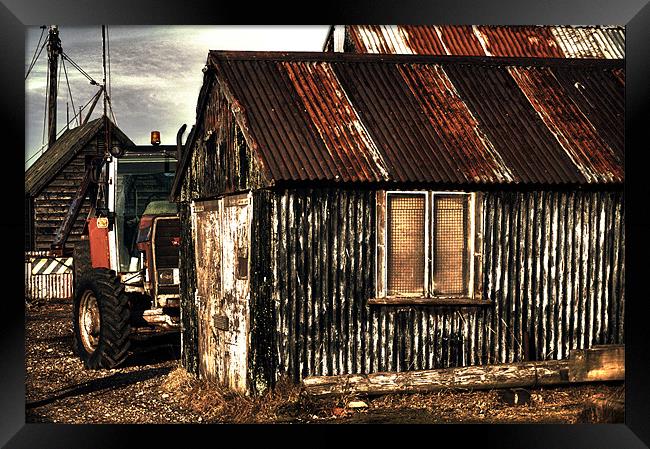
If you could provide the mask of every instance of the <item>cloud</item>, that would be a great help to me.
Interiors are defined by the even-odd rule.
[[[137,144],[148,144],[150,131],[155,129],[161,131],[162,144],[174,144],[177,130],[183,123],[194,124],[197,98],[203,77],[202,71],[210,49],[242,50],[321,51],[328,26],[285,27],[271,26],[257,27],[225,26],[112,26],[108,28],[109,38],[112,103],[119,127]],[[98,82],[102,82],[102,48],[100,27],[60,27],[60,35],[64,52]],[[26,139],[25,158],[29,158],[42,144],[47,65],[45,50],[30,75],[25,85],[26,103]],[[84,76],[67,63],[68,76],[76,108],[88,102],[97,91]],[[71,103],[63,73],[59,85],[57,124],[60,130],[66,123],[66,102]],[[26,71],[32,57],[41,31],[37,26],[27,30],[25,65]],[[93,116],[99,116],[102,106],[100,101]]]

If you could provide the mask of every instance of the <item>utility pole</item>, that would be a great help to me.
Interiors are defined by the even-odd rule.
[[[102,25],[102,48],[103,70],[103,86],[104,90],[103,103],[103,113],[106,118],[107,115],[107,108],[106,85],[106,50],[105,29],[105,25]]]
[[[107,80],[106,73],[106,26],[102,24],[102,55],[103,77],[102,89],[99,93],[103,93],[103,111],[104,131],[104,153],[102,157],[107,158],[109,154],[111,142],[110,141],[110,135],[109,122],[107,114]],[[108,201],[108,174],[106,164],[104,164],[98,185],[98,190],[96,204],[96,209],[103,209],[107,207]]]
[[[57,100],[57,85],[58,63],[58,58],[62,51],[58,27],[52,24],[49,29],[47,49],[48,53],[49,77],[48,106],[47,110],[48,120],[48,148],[52,146],[56,139]]]

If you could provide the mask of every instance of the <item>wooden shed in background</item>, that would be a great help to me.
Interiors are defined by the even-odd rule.
[[[80,126],[66,130],[28,169],[25,174],[25,251],[48,251],[56,233],[68,211],[72,200],[83,178],[91,157],[104,153],[104,129],[106,116],[88,122]],[[72,248],[79,239],[90,208],[89,193],[86,198],[68,239],[67,247]],[[113,142],[126,147],[135,145],[112,121],[110,126]]]
[[[243,392],[260,392],[285,374],[297,381],[307,376],[400,371],[566,358],[571,349],[624,342],[624,60],[297,53],[210,52],[198,103],[196,124],[180,161],[171,195],[179,201],[183,228],[181,257],[182,361],[186,369]]]

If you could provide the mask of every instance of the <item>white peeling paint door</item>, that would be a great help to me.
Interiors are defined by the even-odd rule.
[[[196,202],[193,216],[197,288],[199,365],[203,376],[241,393],[247,393],[247,375],[250,285],[249,280],[249,261],[251,206],[251,198],[248,193],[210,201]]]
[[[217,327],[223,334],[225,343],[224,352],[224,359],[225,383],[229,388],[242,393],[247,393],[247,382],[249,326],[249,300],[250,296],[249,267],[250,230],[251,224],[251,196],[247,194],[224,197],[223,201],[222,244],[222,272],[223,302],[214,319]]]
[[[223,336],[214,331],[213,317],[223,297],[222,290],[222,250],[221,246],[222,212],[222,199],[210,201],[199,202],[194,205],[192,220],[195,249],[195,259],[197,290],[196,294],[199,366],[201,376],[208,379],[219,382],[224,378],[223,359],[224,345]]]

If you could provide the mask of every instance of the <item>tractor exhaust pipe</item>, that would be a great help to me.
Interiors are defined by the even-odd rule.
[[[183,145],[182,142],[182,138],[187,126],[186,124],[183,124],[180,128],[177,133],[176,139],[177,145],[177,160],[180,161],[181,159]]]

